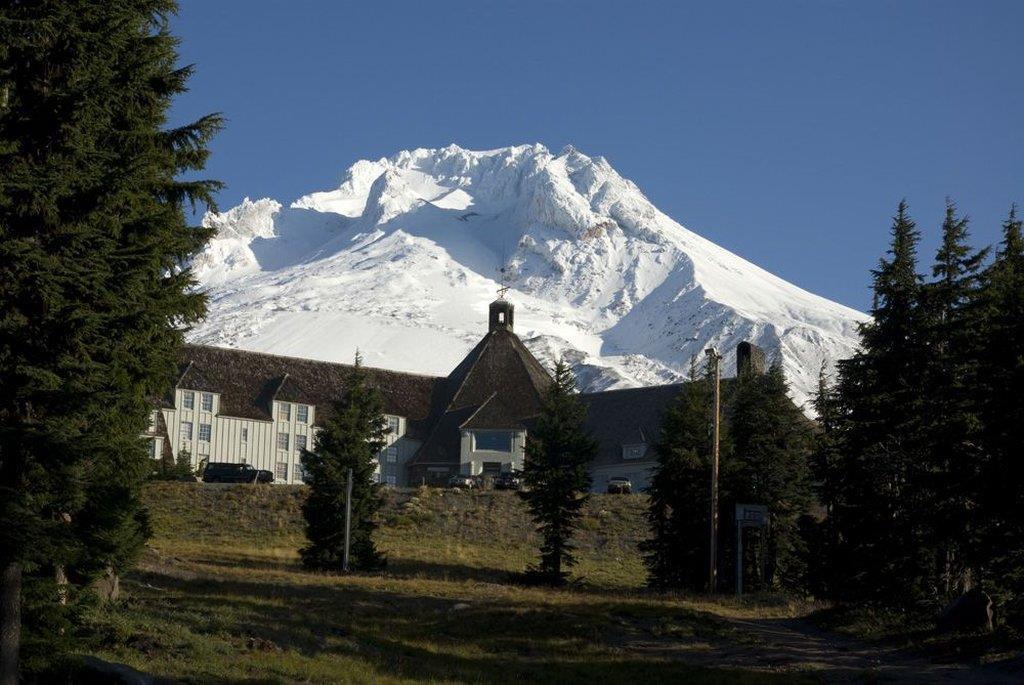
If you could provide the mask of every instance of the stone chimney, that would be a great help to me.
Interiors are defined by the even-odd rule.
[[[741,376],[746,373],[763,374],[765,371],[765,354],[763,349],[747,341],[743,341],[738,344],[736,354],[737,372],[737,376]]]

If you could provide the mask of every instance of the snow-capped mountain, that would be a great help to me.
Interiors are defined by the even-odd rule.
[[[217,235],[194,262],[195,274],[210,296],[209,317],[189,335],[193,341],[335,361],[350,361],[358,347],[368,365],[438,375],[447,374],[485,332],[487,306],[503,282],[516,306],[516,332],[546,366],[560,356],[572,362],[583,387],[591,390],[679,381],[689,374],[691,359],[712,344],[725,353],[724,373],[732,371],[736,344],[749,339],[782,360],[798,405],[813,393],[821,366],[850,355],[857,344],[856,326],[866,315],[796,287],[690,231],[655,208],[634,183],[620,176],[603,157],[589,157],[569,146],[555,155],[540,144],[473,152],[454,146],[404,151],[384,160],[355,162],[337,189],[305,195],[286,208],[272,199],[249,201],[221,214],[207,213],[203,224],[217,228]]]

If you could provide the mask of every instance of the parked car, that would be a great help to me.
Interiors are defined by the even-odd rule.
[[[269,483],[274,481],[274,474],[270,471],[257,469],[248,464],[216,462],[210,462],[204,467],[202,480],[208,483],[214,482],[225,483]]]
[[[607,494],[630,494],[632,490],[632,485],[630,480],[625,477],[613,477],[608,479],[607,488]]]
[[[449,487],[461,489],[473,489],[477,487],[477,481],[471,476],[456,474],[451,476],[448,482]]]
[[[493,485],[495,490],[519,490],[522,486],[522,479],[519,473],[513,472],[503,472],[495,477]]]

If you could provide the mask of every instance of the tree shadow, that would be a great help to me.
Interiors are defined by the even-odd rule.
[[[306,657],[332,653],[366,661],[380,673],[413,680],[456,680],[498,682],[601,682],[638,679],[643,682],[735,682],[736,671],[719,670],[711,663],[696,665],[681,660],[621,651],[621,642],[611,634],[625,617],[645,622],[651,607],[638,607],[630,599],[608,600],[571,595],[545,603],[508,597],[460,602],[457,598],[430,596],[427,591],[404,583],[400,589],[370,589],[360,584],[300,583],[214,578],[189,579],[157,571],[133,572],[126,582],[139,595],[136,604],[186,627],[194,635],[229,635],[241,658],[256,651],[293,651]],[[675,620],[706,620],[695,612],[676,611]],[[749,682],[773,682],[758,676]]]
[[[206,566],[227,569],[243,569],[255,571],[279,571],[288,572],[303,571],[301,561],[297,558],[274,558],[265,556],[245,554],[232,552],[228,552],[220,554],[189,554],[189,561]]]
[[[391,577],[407,579],[452,580],[471,580],[481,582],[507,584],[514,579],[515,574],[505,569],[490,567],[479,567],[447,563],[422,561],[424,560],[389,557],[386,574]]]

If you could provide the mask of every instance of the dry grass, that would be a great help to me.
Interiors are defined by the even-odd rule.
[[[595,497],[578,540],[581,582],[562,590],[520,587],[508,580],[533,560],[535,539],[520,502],[510,493],[453,493],[449,491],[392,492],[378,540],[391,561],[386,574],[341,576],[307,573],[298,564],[297,549],[301,545],[300,488],[155,484],[147,490],[156,535],[139,568],[125,582],[129,598],[98,616],[104,646],[99,655],[152,673],[197,682],[553,682],[794,682],[812,675],[719,668],[713,657],[715,645],[742,641],[742,635],[715,616],[791,615],[806,610],[784,598],[744,603],[716,603],[679,596],[654,595],[643,590],[643,568],[634,546],[643,532],[641,497]]]

